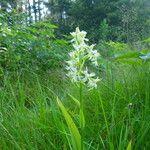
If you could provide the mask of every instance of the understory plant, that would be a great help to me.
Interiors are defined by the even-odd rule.
[[[86,38],[86,34],[88,34],[84,31],[79,31],[81,30],[77,27],[75,32],[72,32],[71,34],[73,38],[71,41],[74,50],[69,53],[70,58],[71,59],[67,61],[67,66],[66,68],[68,72],[67,75],[71,80],[72,82],[76,84],[79,89],[79,102],[76,98],[76,102],[79,106],[79,118],[80,128],[81,140],[81,144],[79,144],[78,149],[79,149],[83,150],[84,148],[83,142],[85,122],[84,115],[84,107],[83,90],[84,86],[87,86],[91,91],[93,88],[97,88],[97,82],[101,81],[100,80],[93,71],[91,73],[87,65],[88,63],[92,63],[93,66],[96,67],[98,66],[98,58],[100,55],[97,50],[94,50],[94,44],[90,45],[87,44],[88,39]],[[59,100],[59,106],[60,106],[63,113],[63,114],[66,114],[66,112],[64,113],[64,109],[61,102],[61,106]],[[66,118],[67,125],[70,126],[67,120]]]

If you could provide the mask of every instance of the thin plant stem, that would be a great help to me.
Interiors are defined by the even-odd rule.
[[[80,113],[79,111],[80,118],[80,122],[81,136],[81,150],[85,149],[82,147],[84,147],[83,144],[83,138],[84,140],[83,135],[84,137],[83,133],[84,127],[83,120],[82,116],[83,118],[83,86],[81,82],[80,83],[79,95],[80,93],[79,97],[80,96],[79,100],[80,98]]]
[[[106,114],[104,109],[103,102],[100,96],[99,95],[100,101],[101,106],[104,119],[105,123],[108,136],[108,137],[110,148],[111,150],[112,144],[111,146],[110,133],[107,120],[106,118]]]

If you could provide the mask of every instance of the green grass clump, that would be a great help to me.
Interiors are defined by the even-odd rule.
[[[71,132],[72,130],[72,122],[75,130],[80,130],[79,111],[78,105],[76,104],[75,99],[79,99],[78,88],[70,83],[70,82],[65,76],[65,72],[61,70],[54,70],[50,72],[44,72],[38,73],[27,70],[24,70],[13,73],[9,72],[1,78],[0,97],[0,149],[5,150],[47,150],[51,149],[58,150],[74,149],[73,144]],[[100,72],[99,71],[99,76],[103,78],[99,84],[97,89],[90,91],[84,87],[84,93],[83,97],[85,102],[84,107],[85,124],[84,133],[84,139],[82,138],[86,150],[92,150],[107,149],[114,150],[128,150],[132,149],[137,150],[145,149],[146,150],[150,149],[150,100],[150,69],[149,64],[144,64],[141,66],[134,66],[120,64],[108,63],[106,69]],[[62,112],[67,114],[67,118],[72,119],[70,128]],[[57,96],[61,101],[61,110],[57,102]],[[78,137],[80,137],[80,133],[78,133]],[[73,138],[77,140],[77,136]]]

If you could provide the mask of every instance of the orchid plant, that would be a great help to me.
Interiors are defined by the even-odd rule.
[[[87,62],[91,62],[96,68],[98,65],[98,58],[100,55],[97,50],[94,49],[95,45],[94,44],[90,45],[87,44],[88,40],[89,41],[86,37],[86,34],[88,34],[84,31],[80,31],[79,27],[77,27],[75,32],[72,32],[71,35],[73,38],[71,41],[74,51],[72,51],[69,53],[70,59],[71,60],[67,61],[67,66],[66,68],[68,72],[67,75],[71,80],[72,82],[77,84],[79,88],[80,100],[80,111],[79,115],[80,121],[81,137],[83,138],[83,132],[85,124],[85,122],[83,110],[84,107],[83,106],[84,103],[83,98],[83,86],[86,85],[89,89],[90,90],[96,88],[97,88],[97,84],[100,80],[96,75],[94,72],[90,72],[87,65],[86,66]],[[83,143],[82,143],[81,142],[82,148],[83,150]],[[82,141],[83,142],[83,139]]]

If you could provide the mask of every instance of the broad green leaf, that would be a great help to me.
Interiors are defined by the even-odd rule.
[[[143,50],[139,53],[145,55],[149,52],[150,52],[150,50],[146,49]]]
[[[74,101],[75,103],[80,109],[80,103],[76,98],[69,94],[68,94],[70,97],[72,101],[73,99],[73,103]]]
[[[69,43],[65,40],[61,40],[57,39],[55,41],[57,44],[66,45]]]
[[[131,143],[132,143],[131,140],[128,144],[128,145],[126,150],[132,150]]]
[[[80,109],[79,117],[80,119],[80,125],[83,129],[85,126],[85,119],[83,111]]]
[[[118,59],[125,58],[138,58],[139,56],[139,52],[135,51],[134,52],[132,51],[128,51],[128,52],[116,54],[115,58],[117,59],[120,58]]]
[[[142,60],[140,59],[135,59],[133,58],[127,59],[123,58],[125,59],[118,59],[115,61],[120,62],[134,65],[141,65],[142,64]]]
[[[79,131],[71,117],[62,103],[58,98],[57,96],[57,101],[58,105],[60,108],[62,112],[67,124],[71,135],[73,148],[75,150],[81,150],[81,137]]]
[[[150,43],[150,38],[149,38],[145,40],[144,41],[144,42],[149,43]]]

